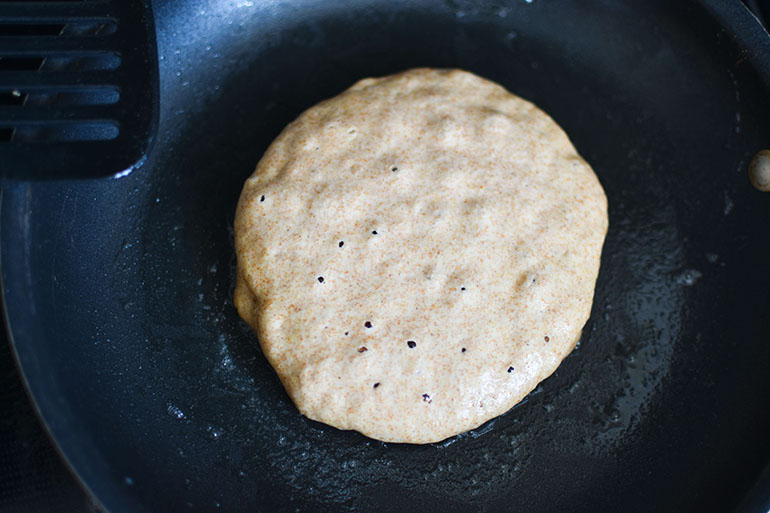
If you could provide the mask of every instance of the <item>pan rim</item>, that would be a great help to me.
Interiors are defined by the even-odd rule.
[[[76,426],[72,426],[66,421],[59,426],[55,426],[50,422],[52,406],[48,403],[53,400],[40,384],[39,375],[33,376],[36,372],[30,362],[34,357],[29,354],[23,343],[18,342],[13,326],[20,317],[19,312],[13,313],[8,298],[15,284],[13,278],[24,274],[17,272],[6,272],[10,266],[6,264],[9,259],[20,263],[23,256],[13,252],[22,250],[23,244],[6,242],[6,237],[13,240],[13,231],[7,225],[12,222],[13,212],[21,214],[23,210],[23,199],[27,194],[29,183],[17,182],[8,191],[8,183],[4,184],[6,188],[0,188],[0,316],[13,358],[27,396],[35,414],[56,452],[84,491],[88,494],[90,500],[107,513],[125,513],[147,511],[111,480],[88,478],[84,470],[92,466],[86,460],[93,462],[94,447],[90,452],[81,449],[86,448],[85,440],[76,441],[67,439],[66,432]],[[34,326],[33,315],[29,315],[25,322]],[[93,487],[94,482],[103,486]],[[115,500],[115,496],[122,496],[120,500]],[[15,310],[23,310],[22,306]],[[12,316],[17,320],[12,322]],[[28,340],[33,340],[32,335]]]

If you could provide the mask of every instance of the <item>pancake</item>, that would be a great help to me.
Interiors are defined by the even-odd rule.
[[[608,220],[606,196],[593,170],[579,155],[561,128],[543,111],[492,82],[461,70],[414,69],[393,76],[363,79],[344,92],[305,111],[276,138],[245,183],[238,204],[234,226],[237,261],[236,307],[242,318],[254,328],[263,351],[299,411],[309,418],[387,442],[431,443],[473,428],[509,410],[550,374],[573,349],[590,314]]]

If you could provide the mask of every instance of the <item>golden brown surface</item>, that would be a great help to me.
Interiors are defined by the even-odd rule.
[[[343,93],[306,111],[273,142],[244,186],[236,213],[235,232],[238,272],[235,302],[240,315],[255,329],[264,352],[299,410],[310,418],[385,441],[419,443],[434,442],[475,427],[511,408],[554,370],[573,347],[589,314],[607,225],[606,198],[594,173],[577,153],[562,130],[544,112],[493,83],[464,71],[418,69],[383,78],[362,80]]]

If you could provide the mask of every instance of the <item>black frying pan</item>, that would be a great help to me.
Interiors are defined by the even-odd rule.
[[[8,325],[23,373],[44,421],[74,470],[110,512],[237,511],[496,511],[728,511],[740,502],[770,458],[770,197],[751,189],[745,172],[754,152],[770,145],[770,38],[738,2],[597,1],[304,1],[156,1],[162,108],[159,136],[145,163],[125,178],[77,182],[7,183],[3,187],[1,236],[3,289]],[[561,124],[600,177],[609,198],[610,224],[593,311],[578,349],[522,404],[487,425],[434,446],[388,445],[310,421],[298,414],[233,307],[232,215],[240,188],[269,142],[301,111],[366,76],[391,73],[415,66],[461,67],[497,81],[546,110]]]

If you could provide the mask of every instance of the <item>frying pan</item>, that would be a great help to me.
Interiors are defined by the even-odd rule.
[[[245,1],[156,1],[162,111],[158,136],[144,163],[122,178],[84,181],[8,182],[3,187],[0,242],[6,321],[23,374],[42,419],[74,471],[110,512],[239,511],[474,511],[728,511],[740,504],[770,458],[770,197],[750,188],[745,168],[755,152],[770,145],[770,38],[741,4],[714,0],[693,3],[656,0],[493,1]],[[461,67],[496,81],[543,108],[560,123],[599,176],[609,198],[610,224],[592,313],[577,349],[520,406],[477,429],[432,446],[386,444],[310,421],[297,413],[232,304],[234,261],[231,225],[240,187],[271,140],[303,110],[366,76],[382,75],[416,66]],[[770,488],[763,484],[744,507],[766,508]]]

